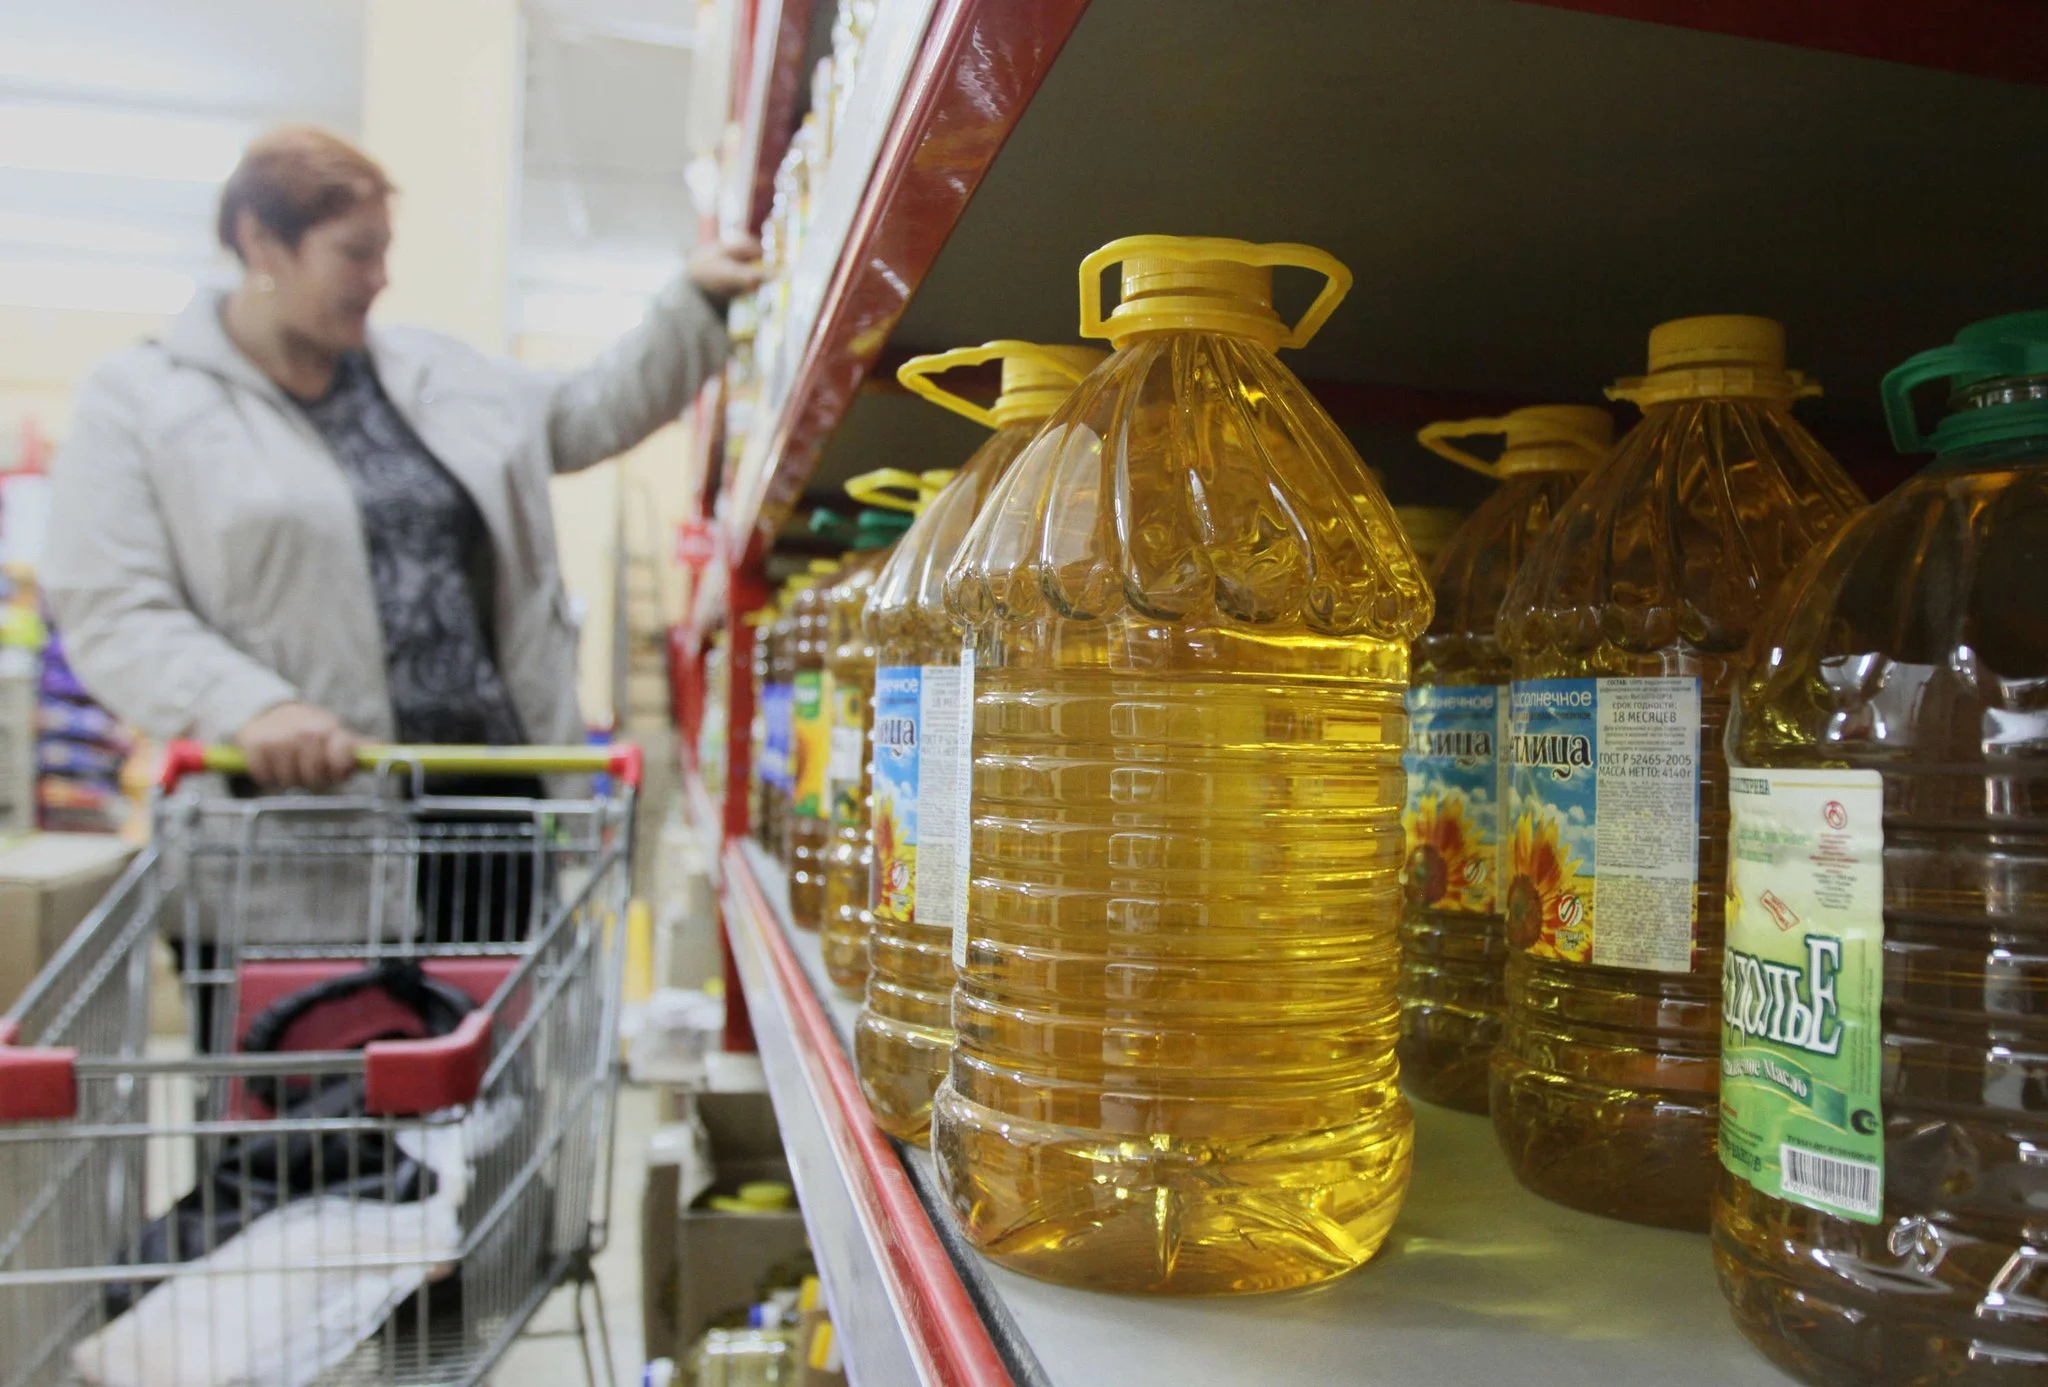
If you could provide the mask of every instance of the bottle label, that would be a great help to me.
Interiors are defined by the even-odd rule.
[[[1881,1096],[1883,951],[1882,782],[1878,772],[1816,769],[1756,770],[1731,770],[1727,935],[1724,969],[1719,1150],[1725,1169],[1767,1195],[1859,1222],[1876,1223],[1881,1218],[1884,1150]]]
[[[867,706],[860,685],[830,679],[830,751],[827,769],[827,794],[830,816],[835,825],[857,825],[861,811],[860,794],[864,766],[867,758]]]
[[[920,667],[884,666],[877,669],[873,737],[873,776],[870,801],[873,867],[871,908],[878,917],[899,923],[910,923],[916,888],[921,767],[920,711],[923,672]]]
[[[923,741],[919,801],[918,869],[915,879],[913,918],[921,925],[958,931],[964,926],[967,871],[965,826],[967,776],[971,769],[963,716],[971,701],[973,669],[970,661],[959,666],[924,665],[921,669],[920,733]]]
[[[1537,957],[1639,970],[1686,973],[1693,965],[1696,919],[1700,754],[1700,683],[1695,677],[1549,679],[1517,681],[1510,687],[1509,816],[1513,829],[1504,853],[1506,927],[1511,943]]]
[[[763,760],[760,776],[764,783],[779,789],[787,789],[791,741],[791,714],[792,686],[785,682],[770,682],[763,687],[762,704],[764,723]]]
[[[1409,740],[1403,761],[1408,786],[1403,821],[1406,846],[1404,885],[1410,906],[1447,912],[1494,914],[1499,908],[1497,885],[1500,806],[1504,798],[1503,763],[1498,753],[1506,735],[1507,689],[1493,685],[1416,685],[1408,690]]]
[[[789,779],[794,813],[802,817],[821,818],[826,814],[825,788],[830,726],[822,672],[813,670],[796,673],[792,682]]]

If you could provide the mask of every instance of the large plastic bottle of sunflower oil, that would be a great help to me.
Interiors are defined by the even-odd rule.
[[[831,581],[824,595],[828,621],[826,666],[827,696],[831,720],[826,786],[829,819],[821,950],[828,977],[843,996],[861,997],[867,968],[868,899],[871,852],[869,738],[875,667],[874,645],[864,632],[863,614],[874,579],[921,504],[951,473],[933,474],[930,484],[896,469],[883,469],[848,480],[847,494],[863,506],[850,542],[852,552],[845,567]]]
[[[947,577],[947,607],[971,630],[962,665],[973,685],[972,875],[965,928],[954,937],[956,1051],[935,1107],[933,1141],[945,1191],[971,1242],[1027,1274],[1095,1289],[1190,1294],[1266,1291],[1332,1278],[1368,1260],[1386,1237],[1408,1184],[1413,1119],[1395,1079],[1408,650],[1431,616],[1426,580],[1386,501],[1339,430],[1273,352],[1306,344],[1350,287],[1349,271],[1310,246],[1145,235],[1113,242],[1081,262],[1082,334],[1108,337],[1117,350],[1053,417],[992,493]],[[1270,306],[1274,266],[1302,266],[1326,277],[1305,316],[1290,326]],[[1101,275],[1121,263],[1122,303],[1104,317]]]
[[[856,1067],[877,1124],[902,1140],[922,1140],[928,1129],[932,1099],[951,1049],[952,940],[964,905],[966,841],[960,813],[966,769],[962,716],[961,629],[942,607],[941,580],[983,499],[1074,386],[1105,355],[1100,350],[1000,341],[912,359],[899,369],[899,379],[913,391],[994,431],[918,518],[879,576],[869,599],[866,627],[877,648],[872,812],[874,852],[869,978],[855,1037]],[[934,377],[946,370],[1000,359],[1002,388],[993,407],[982,407],[941,388]]]
[[[765,789],[760,835],[763,847],[780,857],[785,848],[790,789],[788,774],[791,757],[792,654],[794,643],[794,622],[789,607],[794,591],[785,583],[772,606],[773,615],[759,633],[767,649],[762,700],[764,730],[762,772]]]
[[[1814,1384],[2004,1386],[2048,1381],[2048,555],[2048,312],[1982,321],[1889,374],[1882,393],[1894,440],[1904,452],[1934,451],[1932,465],[1842,529],[1791,581],[1752,641],[1729,720],[1731,831],[1720,1154],[1713,1238],[1719,1276],[1743,1330],[1776,1362]],[[1923,434],[1913,395],[1931,385],[1952,411]]]
[[[1510,668],[1494,627],[1510,579],[1570,493],[1613,444],[1612,416],[1599,407],[1554,405],[1522,408],[1500,418],[1438,423],[1419,431],[1418,440],[1441,456],[1500,482],[1499,488],[1448,537],[1433,568],[1435,615],[1412,651],[1407,772],[1405,903],[1402,932],[1400,1065],[1406,1090],[1428,1101],[1475,1113],[1487,1111],[1488,1067],[1502,1025],[1507,944],[1502,926],[1505,886],[1499,867]],[[1497,434],[1504,443],[1497,460],[1483,460],[1451,440]]]
[[[1606,1216],[1675,1227],[1704,1229],[1715,1176],[1723,903],[1728,787],[1722,737],[1741,652],[1761,609],[1794,566],[1864,503],[1852,482],[1792,416],[1793,401],[1818,389],[1785,366],[1783,328],[1768,318],[1715,315],[1663,323],[1649,334],[1649,372],[1608,392],[1641,406],[1644,417],[1571,496],[1512,582],[1499,625],[1512,662],[1507,868],[1508,1021],[1493,1060],[1490,1101],[1498,1137],[1518,1178],[1542,1196]]]
[[[799,928],[815,931],[821,927],[824,901],[824,857],[829,831],[829,807],[825,795],[830,742],[830,715],[825,676],[828,623],[825,595],[841,561],[812,559],[807,579],[795,591],[790,604],[791,729],[786,774],[789,783],[788,812],[785,819],[782,859],[789,872],[789,900],[792,922]]]
[[[771,700],[770,657],[772,646],[771,630],[777,611],[772,603],[745,614],[742,619],[752,629],[751,658],[747,676],[751,682],[752,710],[749,728],[749,826],[754,840],[765,849],[771,847],[770,797],[775,791],[768,750],[769,706]]]

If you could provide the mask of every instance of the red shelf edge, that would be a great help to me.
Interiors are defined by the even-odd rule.
[[[771,981],[785,1000],[804,1074],[854,1198],[855,1211],[874,1251],[889,1293],[925,1381],[968,1387],[1006,1387],[1012,1380],[893,1148],[867,1117],[864,1097],[845,1051],[801,964],[776,923],[774,913],[742,850],[735,844],[726,848],[725,881],[742,897],[745,908],[727,922],[750,928],[769,962]]]
[[[735,558],[763,551],[773,537],[762,530],[762,517],[796,500],[829,434],[836,428],[896,323],[1083,12],[1088,0],[1040,0],[1025,6],[1010,0],[942,0],[927,26],[867,186],[853,217],[782,408],[775,419],[755,421],[768,431],[766,474],[749,479],[726,523]]]

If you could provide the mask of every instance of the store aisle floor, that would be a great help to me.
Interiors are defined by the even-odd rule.
[[[609,1324],[614,1369],[619,1387],[634,1387],[644,1366],[640,1277],[640,1207],[644,1184],[646,1147],[657,1116],[656,1090],[628,1085],[620,1089],[614,1157],[610,1234],[605,1250],[596,1261],[598,1285]],[[565,1286],[538,1312],[525,1337],[509,1351],[490,1380],[499,1387],[572,1387],[585,1381],[574,1326],[573,1287]],[[593,1352],[598,1351],[593,1323]]]

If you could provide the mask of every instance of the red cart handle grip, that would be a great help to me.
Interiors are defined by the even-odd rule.
[[[78,1096],[75,1064],[78,1051],[68,1048],[18,1048],[19,1023],[0,1019],[0,1123],[71,1119],[76,1115]]]
[[[638,792],[644,768],[643,751],[633,743],[616,743],[602,746],[429,746],[367,744],[357,749],[356,764],[365,771],[394,766],[417,767],[424,772],[480,775],[607,774]],[[245,774],[249,768],[246,754],[236,747],[177,740],[167,745],[157,784],[165,794],[175,790],[185,777],[198,773]]]

